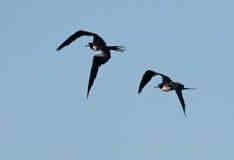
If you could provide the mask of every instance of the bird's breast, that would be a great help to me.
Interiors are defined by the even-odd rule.
[[[173,90],[171,86],[163,86],[163,88],[161,88],[161,90],[167,92]]]
[[[93,46],[92,50],[93,49],[95,51],[99,51],[100,50],[97,46]]]

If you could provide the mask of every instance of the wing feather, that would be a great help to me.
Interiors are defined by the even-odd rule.
[[[78,38],[82,36],[92,36],[97,34],[94,34],[94,33],[82,30],[80,30],[74,33],[74,34],[67,38],[68,39],[64,41],[56,50],[58,51],[64,47],[67,46]]]
[[[186,113],[186,109],[185,111],[186,108],[184,100],[182,94],[182,90],[184,87],[185,86],[181,84],[176,82],[172,82],[169,84],[171,84],[175,91],[179,99],[183,109],[184,113],[185,115]]]
[[[141,81],[140,84],[138,92],[138,94],[141,93],[142,90],[147,83],[151,80],[153,76],[158,75],[160,75],[162,78],[162,82],[163,84],[167,84],[171,82],[171,79],[168,77],[162,74],[151,70],[147,70],[143,76]]]
[[[110,58],[110,55],[105,53],[101,53],[103,54],[95,55],[93,58],[93,63],[91,68],[89,81],[88,85],[88,89],[87,96],[88,98],[89,92],[90,90],[94,82],[94,81],[96,78],[98,72],[98,68],[102,65],[106,63]]]

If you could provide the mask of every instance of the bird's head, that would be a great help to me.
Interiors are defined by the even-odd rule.
[[[86,45],[84,46],[86,47],[90,46],[91,48],[93,44],[91,42]]]
[[[154,88],[161,88],[162,86],[162,84],[158,84],[157,86],[154,86]]]

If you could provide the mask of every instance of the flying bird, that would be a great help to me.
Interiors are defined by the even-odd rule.
[[[106,42],[98,35],[94,33],[82,30],[80,30],[76,32],[72,35],[59,46],[56,50],[58,51],[64,47],[67,46],[78,38],[82,36],[93,36],[93,40],[92,44],[90,41],[87,45],[84,46],[87,47],[89,46],[90,48],[91,49],[95,51],[99,51],[99,50],[103,51],[105,49],[109,50],[113,50],[117,51],[124,52],[124,49],[125,50],[123,46],[106,46]]]
[[[183,109],[185,115],[186,117],[185,108],[186,108],[184,100],[182,94],[182,90],[191,89],[196,89],[194,88],[185,88],[183,84],[177,82],[173,82],[170,78],[162,74],[151,70],[147,70],[143,76],[139,87],[138,94],[140,94],[145,85],[151,80],[153,76],[160,75],[162,78],[162,83],[154,87],[155,88],[159,88],[163,91],[167,92],[170,91],[175,90],[176,93],[179,99]]]
[[[97,51],[101,50],[102,52],[103,53],[94,56],[93,59],[92,67],[91,68],[89,81],[88,85],[87,98],[88,98],[89,93],[92,86],[96,77],[98,72],[98,68],[102,65],[106,63],[111,57],[110,49],[111,50],[113,50],[123,52],[125,50],[123,46],[106,46],[106,42],[98,35],[94,33],[86,31],[80,30],[78,31],[72,35],[57,48],[57,51],[68,45],[72,42],[76,40],[78,38],[82,36],[93,36],[93,43],[90,42],[86,47],[89,46],[91,50]]]

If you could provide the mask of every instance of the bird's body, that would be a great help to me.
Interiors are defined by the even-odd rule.
[[[93,45],[89,47],[91,48],[89,49],[91,49],[95,51],[100,51],[100,48],[99,50],[98,46]]]
[[[183,109],[185,115],[185,105],[184,100],[182,94],[182,90],[191,89],[195,89],[193,88],[185,88],[184,85],[178,82],[174,82],[168,77],[160,73],[149,70],[147,70],[143,76],[143,77],[140,84],[139,88],[138,93],[140,93],[146,84],[150,81],[153,76],[160,75],[162,78],[162,83],[155,86],[155,88],[159,88],[163,91],[166,92],[170,91],[175,90],[176,93],[179,99]]]
[[[57,49],[57,51],[58,51],[64,47],[67,46],[78,38],[82,36],[93,36],[93,42],[87,43],[89,44],[85,46],[87,47],[88,45],[92,50],[97,51],[102,50],[100,51],[107,50],[113,50],[117,51],[124,52],[124,49],[125,50],[123,46],[106,46],[106,42],[98,35],[94,33],[82,30],[80,30],[76,32],[65,40]]]
[[[91,68],[89,81],[88,85],[88,89],[87,96],[88,98],[89,92],[93,84],[98,72],[98,68],[102,65],[106,63],[111,57],[110,49],[111,50],[113,50],[123,52],[125,50],[123,46],[106,46],[106,42],[98,35],[94,33],[86,31],[80,30],[78,31],[72,35],[60,45],[57,49],[57,51],[68,45],[72,42],[76,40],[78,38],[82,36],[93,36],[93,42],[87,43],[89,44],[85,46],[87,47],[87,46],[91,47],[89,48],[95,51],[102,51],[102,53],[94,56],[93,59],[93,63]]]
[[[112,50],[117,51],[124,52],[125,49],[123,49],[123,46],[105,46],[105,50]],[[88,47],[89,45],[90,49],[91,49],[95,51],[99,51],[103,49],[104,48],[99,47],[99,44],[95,43],[90,43],[92,42],[88,43],[89,44],[84,47]]]
[[[161,90],[165,92],[171,91],[174,90],[172,86],[169,84],[165,84],[167,85],[162,85],[162,87],[160,87],[160,91]]]

